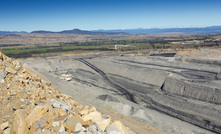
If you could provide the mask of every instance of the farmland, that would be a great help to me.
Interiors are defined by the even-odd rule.
[[[146,49],[181,49],[190,48],[213,47],[220,47],[221,41],[211,41],[215,39],[220,39],[220,34],[208,35],[184,34],[125,34],[121,34],[111,35],[107,34],[95,35],[66,34],[32,34],[34,33],[27,34],[17,33],[15,34],[8,34],[0,36],[0,50],[5,54],[9,56],[16,57],[24,57],[56,55],[60,54],[69,53],[85,53],[89,52],[110,51],[115,51],[115,45],[126,46],[117,51],[130,51]],[[184,41],[191,41],[193,40],[200,41],[204,43],[196,44],[185,44]],[[184,42],[178,44],[175,42]]]

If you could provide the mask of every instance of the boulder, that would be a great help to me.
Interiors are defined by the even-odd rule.
[[[28,132],[28,127],[27,123],[25,119],[27,116],[28,115],[26,110],[22,109],[23,110],[16,110],[13,116],[13,120],[11,130],[11,132],[9,133],[14,134],[27,134]]]
[[[74,133],[75,132],[77,132],[83,129],[83,127],[81,123],[77,123],[75,127]]]
[[[9,73],[14,74],[17,72],[15,69],[8,67],[4,69],[6,70],[5,71]]]
[[[49,110],[49,106],[47,105],[44,105],[40,106],[36,106],[32,112],[25,118],[25,120],[27,123],[28,127],[32,126],[33,124],[34,123],[40,119],[41,119],[44,114]]]
[[[72,131],[73,133],[75,130],[76,123],[77,124],[79,123],[82,122],[79,117],[75,116],[73,116],[69,118],[66,124],[66,128]]]
[[[115,121],[111,124],[115,126],[120,130],[121,134],[133,134],[129,131],[128,127],[127,129],[126,127],[122,122],[118,121]]]
[[[9,123],[7,122],[4,123],[0,125],[0,130],[3,130],[7,128],[8,126],[9,128]]]
[[[50,102],[53,108],[54,107],[55,107],[62,110],[66,112],[69,112],[70,110],[70,106],[66,103],[62,101],[57,101],[55,100]]]
[[[82,117],[83,121],[87,121],[92,120],[92,121],[97,123],[101,130],[103,130],[103,131],[110,125],[111,119],[110,117],[106,115],[106,116],[103,115],[99,112],[95,111],[90,113],[86,115],[85,115]]]

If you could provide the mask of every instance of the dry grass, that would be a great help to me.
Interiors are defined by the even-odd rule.
[[[115,40],[140,39],[144,39],[163,38],[169,39],[172,38],[179,38],[180,36],[184,37],[188,37],[191,35],[189,34],[115,34],[111,35],[107,34],[99,35],[90,35],[70,34],[60,34],[54,33],[48,34],[28,33],[13,33],[15,34],[0,35],[0,45],[13,44],[21,44],[24,46],[30,46],[32,47],[36,45],[57,45],[63,43],[70,43],[75,41],[80,42],[92,41],[101,40]]]

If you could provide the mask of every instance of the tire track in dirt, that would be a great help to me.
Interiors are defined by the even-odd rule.
[[[136,103],[135,98],[134,100],[134,95],[129,92],[125,89],[117,84],[111,81],[104,72],[92,64],[85,60],[81,58],[80,59],[76,59],[79,61],[83,63],[94,70],[98,73],[103,77],[104,81],[112,87],[116,89],[124,95],[126,96],[126,100],[127,99],[135,103]]]

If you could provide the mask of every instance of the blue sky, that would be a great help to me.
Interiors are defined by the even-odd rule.
[[[221,0],[0,0],[0,31],[27,31],[29,32],[35,30],[49,30],[53,31],[68,30],[76,28],[87,30],[106,29],[104,30],[115,29],[122,29],[145,28],[168,28],[175,27],[173,28],[184,27],[204,27],[208,26],[221,25]]]

